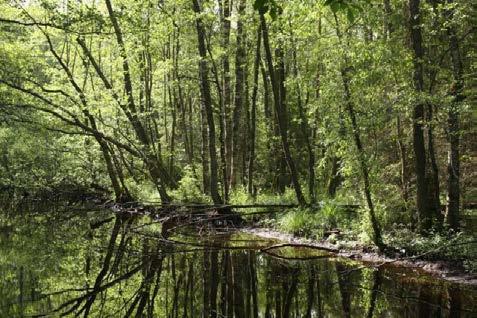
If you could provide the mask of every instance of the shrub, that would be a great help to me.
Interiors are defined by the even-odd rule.
[[[181,202],[194,203],[207,203],[211,200],[202,192],[201,187],[201,182],[197,179],[196,174],[197,169],[187,165],[184,169],[183,175],[181,179],[178,184],[178,188],[170,192],[175,201],[176,200]]]

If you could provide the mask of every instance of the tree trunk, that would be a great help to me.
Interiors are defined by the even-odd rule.
[[[241,114],[244,102],[243,97],[245,96],[244,85],[245,78],[244,74],[245,72],[244,68],[245,60],[245,48],[243,28],[243,24],[241,20],[245,10],[245,0],[239,0],[237,16],[238,14],[236,38],[236,45],[235,76],[235,83],[234,106],[232,121],[232,148],[231,146],[232,155],[230,182],[231,187],[236,185],[241,180],[240,171],[240,142]]]
[[[297,200],[300,205],[306,205],[306,201],[303,195],[298,177],[298,173],[296,169],[295,164],[291,155],[288,138],[287,125],[286,121],[287,119],[286,109],[284,107],[285,100],[283,94],[280,94],[280,84],[277,79],[275,73],[269,41],[268,29],[265,18],[263,13],[260,13],[260,18],[266,58],[270,76],[274,98],[274,104],[276,112],[281,140],[286,162],[290,171],[291,177]]]
[[[463,87],[463,69],[457,33],[452,23],[453,15],[453,10],[452,8],[447,11],[447,34],[449,41],[449,45],[452,63],[453,73],[453,83],[451,91],[453,100],[448,112],[448,134],[449,144],[447,168],[448,175],[447,186],[447,190],[448,194],[447,199],[446,222],[448,226],[456,231],[460,230],[460,215],[460,161],[459,148],[460,140],[459,117],[461,102],[465,99],[462,93]],[[448,0],[449,5],[453,3],[453,0]]]
[[[424,136],[424,104],[419,100],[414,107],[413,112],[413,147],[415,159],[416,187],[416,197],[418,217],[418,223],[420,231],[425,231],[430,229],[432,224],[432,215],[431,217],[428,201],[428,187],[426,167],[426,152]],[[423,69],[423,60],[422,37],[420,22],[420,0],[409,0],[411,45],[413,52],[413,63],[414,67],[413,74],[413,80],[414,88],[418,94],[424,92]]]
[[[210,165],[210,190],[212,199],[215,205],[223,203],[218,190],[218,178],[217,174],[218,170],[216,150],[215,139],[215,130],[212,100],[208,78],[208,71],[207,54],[205,40],[206,33],[200,16],[197,16],[196,19],[196,27],[198,39],[198,46],[199,54],[201,59],[199,63],[199,71],[202,105],[207,120],[208,128],[208,142]],[[193,4],[194,12],[198,15],[201,13],[201,9],[198,0],[192,0]]]
[[[305,142],[306,147],[308,154],[308,190],[310,201],[312,204],[316,202],[315,179],[315,157],[314,150],[312,145],[311,136],[311,131],[305,111],[302,99],[300,86],[297,79],[296,91],[297,89],[297,104],[299,112],[301,129]],[[296,51],[293,52],[294,64],[294,72],[295,77],[298,77],[298,68],[297,64]]]
[[[399,113],[396,120],[397,138],[397,143],[399,151],[399,155],[401,163],[401,169],[400,173],[401,179],[401,185],[402,197],[407,206],[409,198],[408,187],[409,180],[408,182],[407,161],[407,153],[406,146],[404,142],[404,138],[401,119]]]
[[[201,126],[201,153],[202,173],[202,177],[203,193],[210,194],[210,185],[209,166],[208,143],[208,132],[206,116],[205,109],[201,104],[200,108]]]
[[[110,0],[106,0],[106,4],[110,20],[113,26],[114,31],[119,48],[122,61],[124,89],[127,97],[127,101],[126,106],[122,107],[132,126],[138,139],[146,147],[144,161],[150,173],[152,180],[157,187],[162,200],[165,204],[171,201],[165,189],[166,184],[175,187],[175,181],[169,176],[159,155],[154,153],[151,145],[151,141],[144,126],[141,121],[136,108],[134,100],[134,95],[131,75],[128,60],[121,30]],[[107,88],[111,90],[112,86],[101,71],[99,67],[92,56],[88,56],[93,65]],[[78,41],[88,55],[88,52],[79,40]]]
[[[383,19],[383,30],[384,38],[386,41],[393,31],[393,29],[391,19],[392,9],[390,0],[383,0],[383,12],[384,10]]]
[[[223,71],[222,80],[222,103],[220,113],[220,130],[221,148],[222,180],[224,191],[224,198],[225,202],[228,202],[229,194],[230,188],[229,190],[230,161],[231,163],[230,154],[230,131],[229,133],[230,125],[229,116],[231,100],[230,68],[229,58],[229,54],[225,53],[221,59]],[[230,29],[231,21],[230,23],[231,0],[218,1],[221,13],[222,37],[222,48],[229,48]]]
[[[254,163],[255,157],[255,149],[256,127],[256,109],[258,90],[258,81],[260,64],[261,40],[261,28],[259,25],[257,28],[257,37],[255,57],[254,64],[253,82],[252,101],[251,109],[250,132],[249,151],[248,174],[248,192],[250,196],[254,195],[253,184]]]
[[[337,156],[333,156],[331,160],[331,173],[330,178],[328,184],[327,191],[328,195],[330,198],[334,198],[336,194],[337,189],[341,183],[342,182],[342,178],[340,173],[339,172],[341,165],[341,161]]]
[[[365,151],[362,143],[353,103],[349,86],[350,80],[347,68],[343,69],[341,73],[343,81],[345,97],[345,102],[351,122],[355,144],[358,151],[358,157],[362,174],[364,186],[364,190],[368,209],[369,216],[373,231],[373,241],[381,251],[384,247],[382,239],[380,226],[375,214],[374,204],[372,200],[371,191],[371,187],[369,177],[369,170]]]
[[[429,212],[433,220],[435,219],[437,223],[435,224],[436,228],[441,228],[443,223],[443,218],[441,213],[439,177],[438,168],[434,145],[434,140],[433,125],[432,121],[433,117],[433,105],[428,103],[427,108],[427,119],[428,125],[427,132],[428,154],[429,164],[428,171],[428,203],[430,212]]]
[[[358,159],[363,180],[364,190],[366,200],[368,208],[368,212],[373,231],[373,241],[380,250],[383,250],[385,246],[382,239],[380,226],[375,214],[374,204],[372,199],[371,190],[371,186],[369,178],[369,169],[365,151],[362,143],[355,111],[355,109],[351,94],[350,85],[351,80],[348,67],[348,57],[344,56],[345,62],[344,60],[345,66],[341,68],[341,76],[343,85],[345,106],[347,110],[350,121],[351,121],[353,138],[358,152]],[[342,42],[342,38],[336,14],[334,16],[336,25],[336,29],[339,40]]]

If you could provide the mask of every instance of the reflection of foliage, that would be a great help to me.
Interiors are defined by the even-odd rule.
[[[123,317],[129,313],[133,316],[138,312],[150,317],[199,317],[205,307],[222,313],[222,309],[241,304],[244,317],[250,317],[255,303],[258,312],[262,317],[268,309],[272,317],[278,308],[284,312],[292,310],[302,316],[309,310],[331,316],[342,316],[344,305],[351,307],[352,316],[367,316],[371,307],[376,316],[384,314],[400,317],[403,311],[415,312],[425,305],[432,304],[430,314],[449,309],[438,308],[444,298],[454,307],[457,295],[467,310],[475,310],[476,292],[453,293],[452,300],[446,288],[454,288],[431,277],[427,279],[405,269],[383,269],[378,272],[351,261],[343,261],[337,258],[308,261],[289,260],[285,258],[305,258],[311,256],[321,256],[320,252],[288,247],[274,251],[281,257],[261,253],[256,249],[279,242],[260,240],[250,234],[239,234],[208,236],[172,237],[186,244],[160,244],[158,224],[146,218],[110,218],[109,213],[95,212],[86,217],[72,212],[64,212],[43,216],[22,215],[12,219],[2,216],[0,230],[0,317],[18,317],[24,315],[47,314],[60,307],[58,314],[74,309],[72,313],[84,313],[86,302],[91,301],[89,317]],[[90,229],[103,220],[110,220],[94,230]],[[212,301],[215,294],[216,304]],[[342,302],[343,296],[347,303]]]

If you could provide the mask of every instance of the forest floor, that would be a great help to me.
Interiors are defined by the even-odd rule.
[[[335,244],[325,240],[316,240],[298,236],[270,228],[250,227],[246,227],[241,230],[247,233],[269,239],[274,239],[293,244],[302,244],[328,250],[337,249],[337,256],[356,260],[366,264],[367,266],[371,265],[377,267],[383,266],[388,267],[394,266],[411,268],[411,269],[432,275],[451,282],[477,286],[477,274],[468,273],[460,262],[443,260],[423,260],[421,255],[409,256],[404,257],[397,254],[393,256],[383,254],[378,252],[374,247],[354,241],[345,242],[341,241]]]

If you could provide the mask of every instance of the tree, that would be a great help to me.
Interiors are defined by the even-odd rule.
[[[197,15],[196,20],[196,26],[198,42],[198,47],[200,59],[199,64],[199,70],[202,105],[207,120],[208,130],[208,144],[210,163],[210,189],[212,198],[215,204],[219,204],[223,203],[218,190],[218,175],[217,177],[218,168],[215,138],[215,129],[212,100],[208,76],[207,49],[206,51],[205,37],[206,35],[202,20],[200,16],[201,12],[201,8],[198,0],[193,0],[193,7],[194,11]]]

